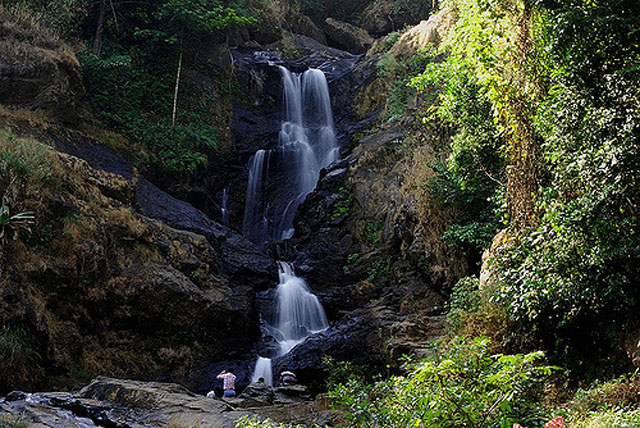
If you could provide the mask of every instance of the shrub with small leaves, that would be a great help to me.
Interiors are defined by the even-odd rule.
[[[541,364],[542,352],[512,355],[491,355],[488,338],[470,339],[458,338],[447,346],[443,344],[433,345],[432,357],[409,365],[405,376],[396,376],[367,385],[357,379],[351,379],[346,383],[335,385],[329,393],[339,406],[346,406],[346,414],[351,426],[435,427],[505,427],[517,422],[536,427],[548,417],[539,410],[542,398],[541,393],[544,380],[557,368]]]

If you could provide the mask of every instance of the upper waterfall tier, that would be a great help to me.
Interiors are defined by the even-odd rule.
[[[245,234],[256,244],[264,246],[273,241],[290,238],[293,234],[293,226],[296,210],[317,184],[321,169],[338,159],[339,149],[335,132],[329,90],[326,78],[322,70],[310,69],[301,74],[293,73],[284,67],[280,67],[282,80],[284,103],[284,119],[281,125],[278,150],[260,150],[254,155],[249,163],[249,175],[243,229]],[[273,180],[273,187],[269,190],[269,179]]]

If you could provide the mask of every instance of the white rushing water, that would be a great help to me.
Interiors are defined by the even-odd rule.
[[[251,379],[252,383],[258,381],[261,377],[267,385],[273,386],[273,380],[271,359],[262,357],[259,356],[256,362],[256,365]]]
[[[278,262],[279,268],[279,282],[276,292],[276,298],[277,304],[275,325],[270,328],[280,348],[278,356],[285,355],[298,344],[303,342],[311,335],[326,330],[329,326],[324,310],[318,298],[310,290],[304,279],[296,275],[291,264],[283,262]],[[271,371],[271,359],[259,357],[251,381],[255,381],[261,377],[267,382],[273,382]]]
[[[255,243],[263,247],[272,241],[290,238],[293,234],[293,222],[297,208],[315,187],[318,181],[321,169],[329,165],[339,158],[339,149],[335,132],[329,90],[325,75],[321,70],[310,69],[300,75],[280,66],[283,87],[284,105],[284,117],[279,135],[279,148],[273,153],[279,156],[276,163],[278,170],[271,171],[281,177],[277,190],[273,191],[272,201],[266,191],[270,173],[271,151],[259,150],[251,159],[249,165],[249,175],[243,227],[244,233]]]
[[[228,187],[224,187],[222,196],[221,205],[221,216],[222,222],[225,226],[229,226],[229,218],[228,201],[229,197],[228,192]]]

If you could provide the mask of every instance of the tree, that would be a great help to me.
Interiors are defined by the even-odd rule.
[[[156,18],[161,22],[161,30],[156,30],[151,33],[156,37],[170,44],[178,46],[178,59],[172,116],[172,127],[175,127],[179,89],[183,62],[184,48],[186,43],[194,39],[198,39],[235,26],[246,26],[255,22],[255,17],[241,15],[236,8],[222,5],[219,1],[197,0],[167,0],[160,5],[155,14]]]

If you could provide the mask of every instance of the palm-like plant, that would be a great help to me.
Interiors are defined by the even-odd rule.
[[[6,198],[3,198],[0,208],[0,243],[5,243],[11,234],[13,235],[13,240],[17,239],[19,230],[23,230],[31,233],[30,225],[34,224],[35,217],[33,212],[22,212],[12,215]]]

